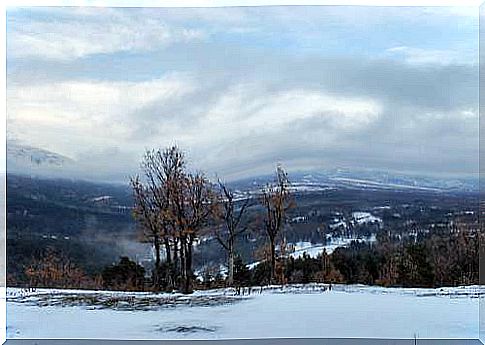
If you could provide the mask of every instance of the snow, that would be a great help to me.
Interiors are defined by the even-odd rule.
[[[202,267],[194,271],[195,276],[196,276],[199,281],[203,281],[204,279],[205,273],[209,270],[212,274],[216,274],[218,273],[220,274],[222,278],[226,278],[228,274],[228,268],[225,264],[220,264],[216,266],[214,265],[205,265]],[[217,271],[216,269],[217,266]]]
[[[373,209],[378,210],[387,210],[391,209],[391,207],[387,205],[385,206],[378,206],[373,208]]]
[[[310,246],[299,249],[298,249],[288,255],[296,259],[297,258],[301,256],[305,253],[309,256],[313,258],[317,257],[323,250],[323,249],[327,247],[321,244],[311,245],[310,243]]]
[[[306,219],[306,217],[302,216],[295,216],[297,217],[293,217],[290,221],[292,223],[301,223],[305,221]]]
[[[364,337],[387,338],[413,338],[414,334],[419,338],[478,338],[478,296],[484,293],[477,286],[456,288],[430,289],[408,289],[373,287],[358,285],[335,285],[331,291],[322,291],[325,285],[319,284],[299,285],[265,287],[261,294],[253,292],[250,296],[233,296],[235,302],[210,306],[195,306],[192,302],[202,297],[222,298],[231,296],[233,290],[225,289],[197,292],[192,295],[115,292],[106,292],[44,289],[29,293],[8,289],[7,306],[7,338],[75,338],[128,339],[196,339],[292,337]],[[88,306],[75,305],[39,306],[37,298],[42,296],[54,299],[65,294],[72,296],[80,296],[84,293],[113,296],[132,296],[136,299],[154,297],[181,296],[190,302],[168,308],[163,306],[152,310],[124,310],[120,308],[93,309]]]
[[[248,269],[252,270],[253,269],[261,263],[263,261],[256,261],[258,262],[254,262],[247,265]]]
[[[416,190],[436,192],[441,192],[443,189],[422,186],[401,184],[389,183],[384,183],[368,180],[350,178],[336,177],[331,177],[330,180],[337,181],[346,184],[354,185],[363,188],[368,188],[391,189]]]
[[[103,196],[96,197],[91,199],[91,201],[96,202],[107,201],[113,198],[111,197],[113,196],[105,195]]]
[[[371,223],[378,222],[382,222],[382,219],[374,216],[370,213],[366,212],[353,212],[352,215],[353,219],[359,224]]]
[[[331,238],[329,242],[324,245],[321,243],[313,244],[309,242],[299,242],[294,245],[295,251],[289,255],[294,258],[296,258],[303,256],[303,253],[306,253],[310,258],[315,258],[325,250],[327,254],[331,254],[334,250],[340,247],[345,247],[349,246],[352,241],[367,242],[372,243],[376,241],[376,237],[374,233],[368,238],[364,239],[352,238]]]
[[[296,259],[303,256],[304,252],[311,258],[316,258],[325,250],[327,254],[331,254],[335,250],[340,247],[345,247],[349,246],[352,241],[365,242],[373,243],[376,242],[376,235],[372,234],[369,238],[360,239],[355,237],[343,238],[339,237],[335,238],[329,237],[329,241],[325,245],[321,243],[314,243],[302,241],[295,243],[289,243],[288,246],[293,246],[294,249],[295,250],[287,255]],[[248,264],[247,267],[251,270],[253,269],[263,261],[258,261]]]
[[[325,191],[333,189],[333,188],[326,185],[324,185],[320,183],[316,183],[308,182],[302,183],[294,182],[290,188],[291,191],[296,192],[318,192]]]
[[[347,228],[347,226],[346,222],[342,220],[340,221],[337,220],[337,221],[334,220],[335,223],[334,224],[330,224],[329,227],[329,228],[333,230],[334,229],[342,227],[343,228]]]

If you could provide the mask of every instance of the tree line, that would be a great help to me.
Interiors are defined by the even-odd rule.
[[[421,287],[431,288],[449,286],[476,285],[479,281],[479,234],[462,231],[451,235],[435,234],[421,239],[417,242],[411,241],[402,242],[388,235],[380,234],[378,242],[374,244],[354,241],[347,247],[340,247],[331,253],[324,251],[314,258],[305,253],[297,257],[279,254],[276,265],[275,282],[281,284],[331,283],[377,285],[388,287]],[[252,269],[247,268],[240,257],[236,257],[234,280],[237,286],[254,286],[267,285],[270,268],[269,260],[260,263]],[[225,287],[225,281],[218,271],[203,276],[205,288]]]
[[[452,234],[433,234],[419,240],[403,242],[392,236],[382,234],[375,244],[354,241],[347,247],[341,247],[330,253],[324,251],[316,257],[312,257],[305,253],[297,258],[279,253],[276,260],[273,284],[326,283],[361,284],[391,287],[431,287],[474,285],[479,283],[479,234],[463,232]],[[90,276],[60,253],[47,249],[44,255],[26,268],[26,274],[29,279],[28,287],[40,287],[110,289],[128,291],[136,291],[153,290],[153,280],[145,280],[145,268],[123,256],[118,263],[105,268],[101,274]],[[263,260],[251,270],[236,253],[232,262],[232,282],[222,275],[218,268],[202,271],[201,280],[194,281],[197,289],[207,289],[231,286],[242,287],[266,285],[270,283],[271,260]],[[270,250],[266,245],[264,252],[269,256]]]

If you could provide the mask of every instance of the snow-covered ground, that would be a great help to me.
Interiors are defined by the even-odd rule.
[[[372,213],[366,212],[352,212],[352,217],[357,224],[361,224],[378,222],[381,223],[382,219],[371,214]]]
[[[354,337],[413,338],[415,333],[418,338],[478,338],[478,304],[480,291],[478,287],[431,289],[406,289],[371,287],[360,285],[335,285],[330,292],[324,284],[277,286],[254,289],[250,295],[235,296],[231,289],[223,289],[197,292],[192,295],[115,292],[60,290],[38,290],[32,294],[16,289],[7,289],[7,338],[84,338],[173,339],[259,338],[274,337]]]
[[[347,241],[342,239],[338,241],[332,241],[325,245],[321,243],[312,244],[311,242],[299,242],[295,244],[295,248],[294,252],[293,252],[288,255],[296,259],[301,256],[305,253],[310,257],[315,258],[325,249],[328,254],[332,253],[335,249],[339,247],[348,245],[352,241],[350,240]]]
[[[359,239],[357,238],[330,238],[330,241],[325,245],[320,243],[314,244],[310,242],[299,242],[294,245],[294,252],[291,253],[290,256],[297,258],[301,256],[305,253],[311,257],[315,258],[321,253],[325,250],[327,254],[331,254],[336,248],[349,246],[352,241],[367,242],[372,243],[376,241],[375,235],[370,236],[372,237]]]

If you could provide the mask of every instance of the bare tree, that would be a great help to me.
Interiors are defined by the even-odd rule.
[[[182,284],[181,288],[184,293],[191,293],[192,289],[193,273],[192,269],[193,249],[194,242],[201,232],[206,226],[214,214],[217,203],[211,185],[205,176],[201,173],[187,173],[182,178],[177,181],[177,188],[174,188],[173,199],[172,212],[180,243],[181,265],[181,272]]]
[[[227,282],[229,286],[232,286],[234,281],[235,242],[237,237],[242,234],[247,230],[247,226],[241,226],[241,221],[246,211],[250,205],[250,198],[248,197],[243,200],[239,208],[238,207],[233,193],[223,182],[219,180],[219,184],[220,190],[218,216],[222,219],[223,223],[221,225],[214,228],[215,236],[217,240],[227,253],[228,261],[228,277]]]
[[[261,202],[265,210],[264,227],[270,243],[271,258],[270,267],[270,281],[272,284],[275,280],[276,254],[276,250],[275,246],[277,237],[280,233],[285,222],[286,213],[293,205],[290,189],[291,186],[287,174],[281,165],[278,165],[276,171],[276,179],[273,184],[269,184],[262,189],[262,193]]]
[[[140,222],[144,231],[144,235],[153,245],[155,253],[155,270],[153,273],[153,282],[155,287],[159,288],[160,284],[160,271],[161,263],[160,254],[161,246],[164,246],[166,261],[169,267],[172,266],[172,262],[177,260],[177,237],[171,205],[173,204],[172,197],[177,191],[176,189],[179,185],[178,181],[183,178],[185,165],[185,161],[183,153],[176,145],[163,150],[149,150],[145,153],[141,165],[146,180],[143,184],[138,176],[131,179],[131,184],[133,189],[135,202],[134,213],[135,218]],[[175,272],[172,272],[165,280],[172,280],[164,285],[170,285],[174,284],[175,276]],[[174,248],[174,255],[172,255],[172,245]]]
[[[178,286],[182,292],[189,294],[192,290],[193,272],[192,267],[194,243],[206,228],[210,220],[214,216],[217,205],[217,198],[210,182],[202,173],[187,172],[184,153],[176,146],[172,146],[164,150],[151,150],[146,152],[142,162],[142,167],[144,174],[144,183],[137,176],[131,180],[135,198],[135,216],[140,222],[145,231],[145,235],[153,244],[156,254],[154,281],[157,286],[160,282],[159,272],[161,263],[160,254],[160,247],[164,245],[167,266],[172,267],[171,283]]]
[[[138,176],[131,179],[131,183],[133,191],[134,203],[133,215],[141,224],[144,238],[151,242],[153,246],[155,254],[155,268],[153,274],[153,287],[158,289],[160,285],[160,276],[159,278],[161,260],[160,255],[161,229],[159,225],[159,215],[155,205],[153,196],[148,188],[142,184]]]

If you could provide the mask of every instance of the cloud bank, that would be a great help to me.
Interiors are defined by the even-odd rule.
[[[119,179],[136,171],[144,149],[176,143],[186,150],[193,166],[231,179],[268,172],[279,160],[293,170],[330,168],[336,166],[377,168],[426,173],[474,174],[478,167],[478,70],[475,56],[478,50],[473,36],[478,19],[468,12],[417,8],[403,10],[380,8],[374,11],[356,7],[271,7],[265,8],[191,9],[13,9],[7,15],[7,123],[9,136],[34,146],[60,153],[78,161],[81,175],[104,179]]]

